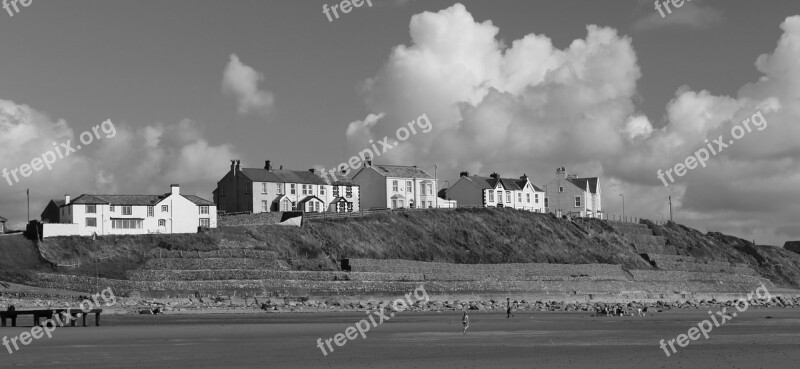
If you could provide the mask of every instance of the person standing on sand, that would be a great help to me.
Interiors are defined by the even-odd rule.
[[[464,310],[462,318],[463,330],[463,334],[465,335],[467,330],[469,326],[469,318],[466,310]]]
[[[514,315],[512,312],[511,301],[510,303],[510,298],[507,298],[507,318],[513,317]]]

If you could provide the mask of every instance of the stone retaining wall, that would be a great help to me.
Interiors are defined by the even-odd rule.
[[[373,272],[412,273],[430,275],[469,276],[489,276],[493,278],[528,278],[536,276],[581,277],[588,277],[600,280],[626,280],[630,279],[628,275],[619,264],[562,264],[528,263],[488,264],[459,264],[435,262],[425,262],[395,259],[386,260],[374,259],[347,259],[343,264],[355,272]]]
[[[634,281],[647,282],[672,282],[695,281],[700,281],[724,283],[759,284],[764,282],[767,287],[773,287],[772,283],[765,279],[749,275],[721,273],[696,272],[682,271],[662,271],[640,270],[630,270],[629,272],[633,275]]]
[[[154,258],[146,261],[143,269],[148,270],[193,270],[216,269],[256,269],[285,270],[289,268],[283,260],[268,259],[236,258]]]
[[[118,295],[123,296],[132,291],[162,292],[169,294],[191,294],[194,290],[206,294],[225,294],[234,291],[244,291],[261,295],[287,294],[328,295],[366,294],[381,295],[401,295],[412,291],[419,286],[422,282],[344,281],[253,280],[205,281],[129,281],[102,279],[96,282],[100,289],[111,287]],[[657,293],[685,293],[694,292],[717,293],[742,293],[752,291],[762,282],[723,283],[695,281],[680,281],[667,284],[660,282],[607,281],[601,282],[573,281],[469,281],[447,282],[423,282],[428,294],[519,293],[531,292],[550,293],[555,295],[584,294]],[[87,292],[95,290],[95,278],[45,273],[38,273],[38,287],[63,289]]]
[[[242,249],[234,249],[210,251],[205,252],[195,251],[180,251],[160,249],[149,250],[147,255],[151,258],[240,258],[263,259],[279,259],[278,255],[275,251]]]

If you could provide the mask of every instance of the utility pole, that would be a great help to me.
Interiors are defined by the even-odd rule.
[[[435,185],[434,192],[437,192],[433,194],[435,197],[435,208],[439,209],[438,208],[438,176],[437,172],[438,168],[436,164],[434,165],[435,173],[435,179],[434,183]]]
[[[27,213],[28,223],[30,223],[30,194],[29,189],[30,188],[26,189],[27,197]]]
[[[624,220],[625,214],[624,197],[624,195],[623,194],[619,194],[620,197],[622,197],[622,214]]]
[[[668,197],[669,201],[669,205],[670,217],[670,222],[673,222],[673,214],[672,209],[671,196]]]

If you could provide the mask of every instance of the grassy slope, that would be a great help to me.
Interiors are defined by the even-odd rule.
[[[505,209],[458,209],[451,211],[424,210],[409,212],[377,214],[361,218],[312,221],[310,227],[262,226],[229,226],[206,234],[99,237],[94,243],[88,238],[70,237],[47,239],[43,248],[48,259],[62,263],[82,261],[82,267],[59,270],[67,274],[95,275],[95,265],[90,255],[100,258],[98,274],[111,278],[122,278],[126,270],[137,268],[143,262],[146,251],[156,247],[177,250],[193,250],[204,251],[217,249],[221,239],[251,244],[260,249],[275,251],[283,258],[291,259],[295,269],[310,270],[335,270],[343,258],[391,258],[462,263],[544,262],[559,263],[603,263],[620,264],[629,269],[650,269],[650,265],[637,255],[632,245],[628,244],[603,221],[589,219],[572,222],[556,219],[552,216]],[[665,236],[679,253],[694,256],[702,260],[720,260],[750,264],[763,275],[784,287],[800,287],[800,255],[776,247],[758,246],[737,238],[714,233],[704,235],[693,229],[674,224],[667,227],[651,226],[657,234]],[[6,238],[0,238],[0,260],[6,259]],[[22,269],[37,269],[36,265],[20,263]],[[10,260],[9,265],[18,264]]]

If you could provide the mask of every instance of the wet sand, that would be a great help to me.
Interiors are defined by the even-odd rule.
[[[753,368],[800,368],[800,309],[749,309],[721,327],[714,327],[707,341],[702,337],[667,358],[658,341],[674,338],[708,317],[706,310],[686,310],[665,312],[646,317],[593,317],[588,313],[520,313],[508,320],[503,313],[470,313],[471,324],[466,336],[461,333],[461,313],[401,313],[366,333],[366,339],[357,338],[325,356],[317,346],[317,338],[328,339],[365,317],[366,313],[291,313],[102,316],[102,326],[57,328],[50,339],[45,336],[11,354],[0,345],[0,367],[5,368],[390,368]],[[0,336],[16,336],[30,327],[0,327]],[[31,325],[26,319],[19,324]]]

